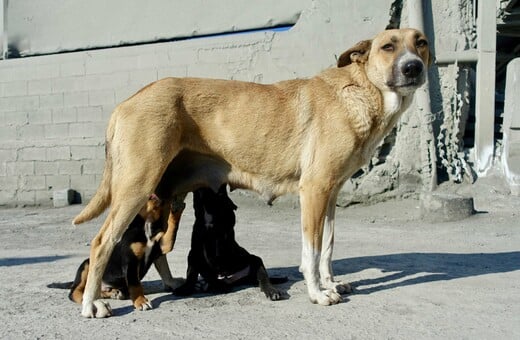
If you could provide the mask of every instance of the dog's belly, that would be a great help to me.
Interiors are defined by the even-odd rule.
[[[202,187],[212,187],[216,192],[222,183],[227,183],[233,188],[238,188],[252,190],[257,192],[268,201],[272,201],[277,197],[286,193],[297,192],[299,177],[295,175],[288,174],[275,176],[263,173],[254,173],[243,170],[225,161],[225,160],[195,152],[184,150],[179,153],[170,164],[163,177],[158,189],[167,192],[172,195],[184,194],[195,190]]]

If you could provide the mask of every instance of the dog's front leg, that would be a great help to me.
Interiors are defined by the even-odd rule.
[[[331,289],[321,290],[320,285],[319,268],[320,256],[322,248],[322,244],[324,221],[330,195],[329,191],[313,186],[306,186],[302,185],[300,189],[300,195],[302,227],[302,261],[300,269],[304,276],[307,286],[309,297],[312,302],[322,305],[329,305],[341,302],[341,296],[335,291]]]
[[[172,291],[182,284],[182,279],[175,279],[172,277],[170,269],[167,260],[166,255],[161,255],[154,261],[154,265],[161,278],[165,291]]]
[[[197,283],[199,274],[198,264],[201,260],[198,258],[194,249],[191,249],[188,255],[188,264],[187,269],[186,280],[183,285],[177,288],[173,291],[174,294],[180,296],[188,296],[193,294],[195,290],[195,287]]]
[[[323,235],[323,241],[319,267],[321,283],[324,288],[333,290],[340,294],[350,293],[352,290],[349,284],[341,281],[335,281],[334,279],[332,267],[332,257],[334,242],[335,214],[337,195],[341,186],[339,186],[330,197],[328,203]]]
[[[136,257],[136,260],[129,263],[126,271],[126,275],[129,293],[131,299],[135,308],[141,311],[148,310],[153,308],[150,301],[144,296],[144,289],[140,281],[139,276],[139,261]]]
[[[184,201],[186,196],[185,194],[174,196],[169,209],[169,214],[167,222],[167,228],[165,233],[163,237],[161,238],[160,243],[161,250],[163,254],[167,254],[169,252],[173,249],[181,217],[186,205]]]

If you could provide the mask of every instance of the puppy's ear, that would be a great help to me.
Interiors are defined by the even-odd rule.
[[[372,40],[365,40],[359,42],[354,46],[342,54],[338,59],[337,63],[337,67],[343,67],[348,65],[354,62],[359,63],[365,63],[368,59],[369,53],[371,46]]]
[[[229,197],[225,197],[224,199],[226,202],[226,206],[231,209],[233,210],[237,210],[238,207],[234,204],[234,203]]]

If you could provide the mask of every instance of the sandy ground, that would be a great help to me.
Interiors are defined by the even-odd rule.
[[[271,274],[289,276],[289,282],[280,286],[290,295],[285,301],[269,302],[256,287],[243,287],[224,295],[201,295],[180,299],[162,291],[157,273],[153,268],[144,280],[145,287],[155,309],[143,312],[134,311],[129,301],[110,301],[116,316],[101,320],[85,319],[80,316],[80,306],[68,301],[66,291],[45,287],[50,282],[72,280],[78,265],[88,255],[88,244],[103,219],[96,220],[78,227],[72,227],[70,221],[82,207],[6,209],[0,210],[0,337],[7,339],[135,338],[148,339],[245,339],[300,338],[347,339],[520,339],[520,198],[507,195],[499,183],[484,180],[471,188],[478,214],[462,221],[445,223],[424,223],[419,217],[419,201],[412,199],[391,201],[370,206],[360,205],[338,209],[336,240],[333,266],[337,277],[354,285],[357,292],[345,297],[343,303],[327,307],[310,304],[302,276],[298,271],[300,253],[299,209],[286,202],[269,207],[250,197],[232,196],[238,205],[237,240],[251,252],[262,257]],[[184,276],[193,215],[191,207],[185,213],[175,250],[168,257],[174,277]]]

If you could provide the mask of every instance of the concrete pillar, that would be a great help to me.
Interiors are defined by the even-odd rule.
[[[7,59],[8,48],[7,29],[7,4],[8,0],[0,0],[0,58],[5,59]]]
[[[476,172],[480,175],[485,175],[488,169],[491,167],[494,153],[494,126],[495,104],[495,70],[496,48],[496,5],[495,1],[478,1],[477,34],[477,39],[478,56],[476,82],[476,107],[475,146],[474,145]]]
[[[519,96],[520,90],[520,58],[516,58],[508,64],[507,71],[505,99],[503,129],[504,134],[503,141],[504,149],[502,155],[502,163],[505,175],[513,195],[520,195],[520,113],[518,109],[520,106],[520,100]]]

